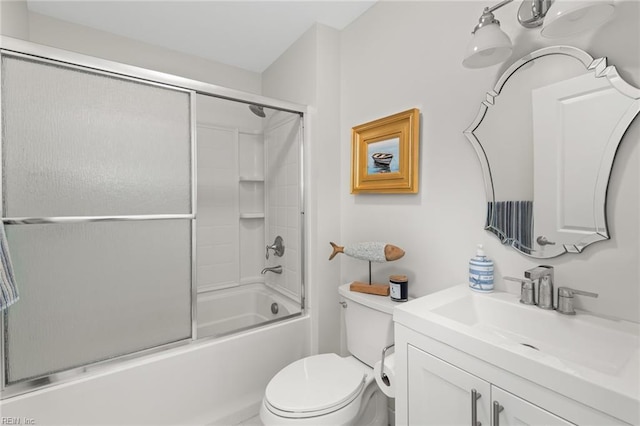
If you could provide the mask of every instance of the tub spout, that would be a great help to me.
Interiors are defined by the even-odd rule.
[[[278,274],[282,274],[282,266],[280,265],[279,265],[272,267],[268,267],[264,268],[261,272],[261,274],[266,274],[266,272],[272,272]]]

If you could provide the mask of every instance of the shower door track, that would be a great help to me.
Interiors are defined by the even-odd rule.
[[[43,224],[55,224],[80,223],[114,221],[135,221],[164,220],[187,219],[195,219],[195,214],[157,214],[153,215],[132,215],[110,216],[73,216],[51,217],[26,217],[2,218],[3,224],[20,225]]]

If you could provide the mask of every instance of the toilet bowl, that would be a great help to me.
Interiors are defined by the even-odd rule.
[[[291,363],[275,375],[267,386],[260,410],[260,418],[265,426],[278,425],[329,425],[386,426],[388,422],[388,399],[379,388],[374,377],[373,366],[380,358],[383,348],[393,342],[393,329],[392,314],[395,303],[386,297],[349,291],[349,283],[339,287],[339,292],[342,297],[347,348],[351,356],[344,357],[331,353],[310,356]]]
[[[387,399],[375,382],[372,369],[352,356],[343,357],[330,353],[308,357],[297,361],[287,366],[276,375],[267,386],[260,412],[260,417],[265,426],[276,425],[353,425],[387,426]]]

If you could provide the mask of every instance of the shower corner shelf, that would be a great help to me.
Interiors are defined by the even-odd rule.
[[[256,213],[240,213],[239,217],[241,218],[239,219],[262,219],[265,217],[264,213],[258,212],[254,212]]]
[[[260,176],[240,176],[239,178],[239,182],[264,182],[264,177]]]

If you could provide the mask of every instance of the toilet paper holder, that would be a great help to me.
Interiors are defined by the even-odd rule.
[[[382,356],[380,372],[380,376],[383,382],[386,386],[390,386],[390,381],[387,375],[384,371],[384,364],[387,350],[388,350],[396,345],[395,344],[391,344],[383,349],[382,352]]]

